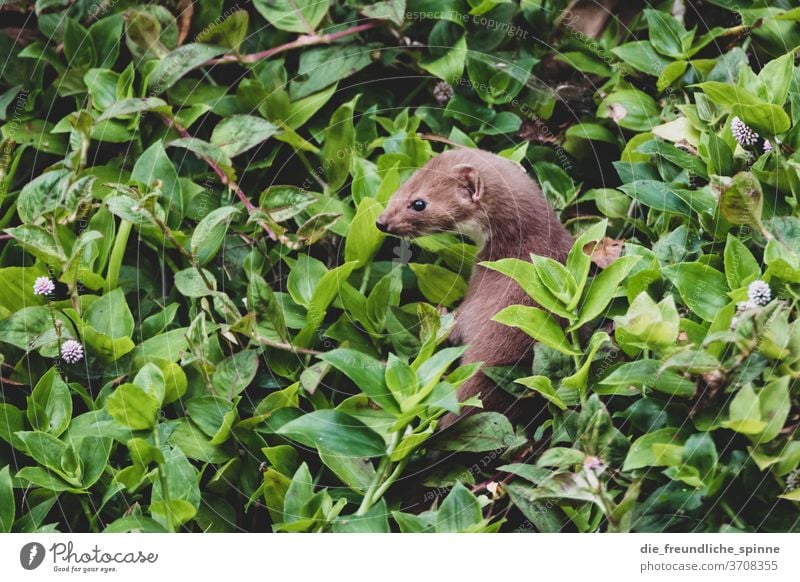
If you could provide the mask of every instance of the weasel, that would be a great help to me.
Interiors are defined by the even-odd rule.
[[[573,241],[533,179],[527,175],[521,165],[486,151],[474,149],[456,149],[439,154],[414,173],[393,195],[384,211],[377,220],[376,227],[383,232],[402,237],[411,237],[441,232],[466,233],[479,247],[478,262],[512,257],[530,261],[531,253],[564,262]],[[468,345],[461,363],[482,361],[484,366],[512,365],[532,358],[533,339],[524,332],[490,320],[496,313],[513,304],[535,305],[532,299],[511,278],[476,264],[465,297],[456,311],[456,322],[450,337],[451,341]],[[459,387],[458,396],[462,401],[479,394],[485,409],[503,412],[514,420],[521,420],[528,411],[517,404],[514,397],[495,385],[481,371]],[[460,417],[450,415],[443,418],[440,427],[447,428]],[[471,408],[462,411],[462,416],[478,410]]]

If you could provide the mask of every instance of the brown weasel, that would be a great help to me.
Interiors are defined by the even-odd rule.
[[[572,238],[544,197],[537,183],[527,175],[522,167],[514,162],[491,153],[475,149],[457,149],[438,155],[417,171],[394,194],[375,224],[380,230],[403,238],[448,231],[466,234],[479,246],[478,262],[512,257],[530,260],[530,254],[543,255],[564,262],[572,243]],[[456,321],[451,337],[452,342],[468,344],[461,363],[481,361],[487,366],[511,365],[531,358],[533,341],[526,333],[490,320],[496,313],[512,304],[534,305],[533,301],[511,278],[476,264],[471,277],[466,297],[456,311]],[[458,394],[461,401],[479,394],[486,410],[504,412],[514,420],[523,420],[524,407],[514,406],[516,400],[480,372],[459,388]],[[450,415],[442,420],[441,428],[451,425],[458,417]],[[465,410],[464,415],[477,410]]]

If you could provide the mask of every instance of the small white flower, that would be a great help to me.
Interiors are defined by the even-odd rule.
[[[73,364],[81,360],[84,356],[83,347],[80,342],[73,339],[69,339],[64,342],[61,347],[61,356],[68,364]]]
[[[764,140],[763,146],[763,151],[766,153],[773,151],[773,146],[769,140]]]
[[[41,276],[36,279],[34,283],[33,288],[34,294],[39,295],[49,295],[55,291],[55,285],[50,278],[45,276]]]
[[[741,146],[746,147],[754,145],[758,140],[760,136],[752,129],[743,122],[738,116],[733,116],[731,123],[731,129],[734,137]]]
[[[771,290],[768,284],[761,280],[754,280],[748,287],[748,296],[749,300],[757,305],[767,305],[771,299]]]

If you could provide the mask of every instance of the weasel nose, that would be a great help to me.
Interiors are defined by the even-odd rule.
[[[379,219],[380,220],[377,220],[375,224],[377,229],[383,232],[388,232],[388,227],[387,223],[383,222]]]

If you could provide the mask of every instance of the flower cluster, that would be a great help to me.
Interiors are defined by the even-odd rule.
[[[49,295],[54,292],[55,288],[55,284],[50,278],[45,276],[41,276],[36,279],[33,286],[33,290],[34,294],[39,295]]]
[[[80,342],[73,339],[69,339],[64,342],[61,347],[61,356],[68,364],[73,364],[81,360],[84,356],[83,347]]]
[[[756,280],[748,285],[748,299],[756,305],[762,306],[768,304],[771,299],[771,290],[768,284],[761,280]]]
[[[731,130],[734,137],[739,144],[743,147],[748,147],[757,143],[760,138],[759,134],[744,123],[738,116],[733,116],[731,123]]]

